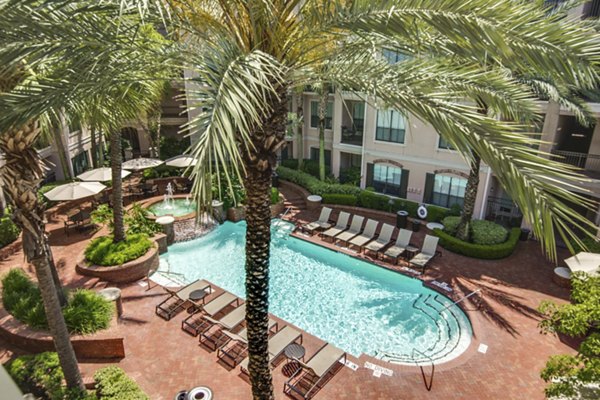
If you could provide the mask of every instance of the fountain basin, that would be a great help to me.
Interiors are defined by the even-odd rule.
[[[169,200],[169,206],[165,206],[164,199],[162,196],[153,197],[143,203],[143,207],[149,211],[148,218],[154,220],[160,217],[169,215],[174,217],[176,221],[191,219],[196,217],[196,204],[193,202],[187,200],[187,195],[174,195],[171,202]]]

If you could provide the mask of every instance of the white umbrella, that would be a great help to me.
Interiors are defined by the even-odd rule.
[[[94,181],[103,182],[112,180],[112,172],[111,168],[104,167],[98,168],[90,170],[81,174],[76,177],[83,181]],[[131,174],[131,171],[121,170],[121,177],[124,178]]]
[[[572,272],[582,271],[591,275],[600,275],[600,254],[585,252],[581,252],[565,260],[565,262]]]
[[[122,169],[132,170],[136,171],[156,167],[164,163],[165,162],[159,159],[147,158],[138,158],[132,159],[127,161],[122,164]]]
[[[181,155],[170,158],[166,161],[166,165],[169,166],[180,168],[185,168],[196,165],[197,161],[194,157],[187,155]]]
[[[94,195],[100,192],[107,187],[99,182],[74,182],[58,186],[44,194],[50,201],[63,201],[76,200]]]

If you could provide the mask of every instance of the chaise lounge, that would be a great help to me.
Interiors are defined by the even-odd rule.
[[[291,397],[299,396],[303,399],[310,399],[315,393],[315,389],[319,388],[327,376],[331,373],[341,360],[346,361],[346,352],[328,343],[327,343],[315,353],[307,363],[297,360],[301,368],[296,371],[284,385],[284,393]]]
[[[225,342],[218,349],[217,354],[218,358],[233,368],[244,356],[247,349],[247,329],[245,328],[236,334],[226,330],[220,330],[218,337],[214,338],[216,343]],[[278,323],[274,320],[270,318],[268,324],[268,331],[271,332],[274,328],[274,332],[278,332]]]
[[[218,343],[218,339],[221,335],[223,329],[230,330],[230,331],[234,329],[244,321],[246,308],[244,303],[243,304],[221,318],[219,319],[215,319],[207,315],[203,315],[202,318],[212,325],[212,326],[201,334],[199,338],[199,342],[210,346],[208,347],[214,346],[213,350],[216,350]]]
[[[383,223],[380,233],[377,239],[367,244],[364,248],[365,254],[369,251],[374,252],[378,255],[378,252],[388,245],[391,241],[391,238],[395,228],[393,225]]]
[[[384,252],[384,256],[386,256],[394,260],[394,263],[397,263],[398,258],[406,251],[406,248],[410,245],[410,241],[412,236],[412,232],[405,229],[400,229],[398,236],[394,245],[389,248]]]
[[[354,215],[351,224],[350,228],[346,230],[334,237],[334,244],[338,241],[343,242],[341,243],[346,243],[352,239],[360,234],[362,230],[362,225],[364,220],[363,216]]]
[[[240,303],[240,299],[236,296],[229,292],[225,292],[223,293],[199,308],[199,310],[182,321],[182,330],[196,337],[200,332],[209,328],[211,324],[204,317],[207,315],[212,317],[224,310],[227,307],[235,303],[236,308]]]
[[[169,297],[157,305],[155,310],[155,314],[168,321],[176,314],[185,308],[186,305],[198,305],[197,303],[189,298],[191,293],[197,290],[205,290],[210,289],[212,292],[212,286],[206,280],[197,280],[182,288],[177,291],[173,291],[167,288],[163,288],[171,295]]]
[[[323,230],[331,228],[331,223],[329,223],[330,216],[333,209],[326,207],[322,207],[320,215],[318,220],[309,223],[302,226],[302,229],[310,233],[312,233],[317,230]]]
[[[342,211],[339,215],[335,226],[321,233],[322,239],[329,238],[333,238],[344,231],[348,228],[348,222],[351,214]]]
[[[269,339],[268,343],[269,361],[271,364],[283,353],[285,348],[290,344],[299,340],[302,344],[302,334],[295,329],[289,326],[286,326]],[[241,371],[244,373],[248,373],[248,367],[249,359],[247,356],[240,364]]]
[[[410,264],[421,268],[424,274],[426,267],[433,258],[441,254],[441,252],[437,250],[437,246],[439,239],[437,236],[426,235],[422,247],[421,252],[416,255],[410,260]]]
[[[368,219],[364,231],[359,235],[350,240],[348,244],[358,247],[359,252],[363,250],[363,246],[374,239],[377,228],[379,223],[376,220]]]

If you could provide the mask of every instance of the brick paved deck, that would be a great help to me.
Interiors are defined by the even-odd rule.
[[[396,366],[364,356],[349,359],[361,366],[356,372],[343,367],[317,395],[317,399],[475,399],[542,399],[544,384],[539,377],[539,372],[549,355],[557,353],[574,353],[574,349],[554,336],[539,335],[536,308],[543,299],[563,302],[568,299],[568,291],[552,283],[552,265],[543,258],[536,242],[521,242],[512,257],[498,261],[473,260],[444,251],[442,257],[435,260],[423,278],[444,281],[451,285],[457,295],[479,288],[483,289],[481,298],[466,302],[465,308],[474,325],[474,339],[468,351],[456,360],[435,367],[432,391],[426,391],[419,368]],[[117,363],[129,373],[153,399],[171,399],[178,390],[200,385],[211,386],[217,399],[250,399],[250,386],[237,369],[230,370],[217,362],[216,353],[198,344],[198,339],[181,332],[180,325],[184,312],[167,322],[154,315],[154,306],[164,298],[164,291],[159,287],[145,288],[136,283],[118,286],[123,290],[124,316],[115,329],[125,337],[126,357]],[[85,246],[91,234],[73,232],[68,238],[63,233],[61,220],[55,217],[50,219],[48,227],[54,254],[62,280],[70,287],[103,288],[106,283],[76,275],[74,268],[75,259]],[[301,196],[289,190],[282,190],[290,205],[295,205],[293,219],[298,222],[316,218],[316,213],[304,210]],[[393,376],[374,377],[371,370],[362,368],[367,360],[394,370]],[[277,399],[286,398],[282,391],[285,378],[282,372],[283,360],[273,372]],[[0,263],[0,273],[23,264],[23,253],[18,253]],[[16,354],[22,354],[26,349],[10,348],[0,340],[0,360],[5,361]],[[306,334],[304,340],[308,358],[321,346],[321,340]],[[87,360],[81,363],[82,370],[87,377],[104,364]],[[413,239],[416,244],[421,245],[425,232],[423,228]],[[481,342],[489,347],[485,355],[476,351]],[[392,223],[392,216],[378,219]]]

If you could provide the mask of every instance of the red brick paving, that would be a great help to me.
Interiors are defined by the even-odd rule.
[[[551,282],[553,265],[544,259],[536,242],[521,242],[512,257],[497,261],[473,260],[442,250],[444,256],[436,259],[423,278],[448,282],[458,295],[479,288],[483,289],[482,296],[463,305],[474,325],[474,338],[468,351],[455,360],[435,367],[432,391],[426,391],[419,368],[393,365],[365,356],[350,359],[361,366],[356,372],[344,367],[315,396],[321,399],[439,399],[543,399],[544,384],[538,374],[550,354],[576,352],[556,337],[541,335],[537,327],[539,318],[535,310],[542,300],[565,302],[569,292]],[[251,397],[249,384],[241,376],[238,369],[230,370],[217,362],[216,354],[198,344],[198,340],[182,332],[179,325],[186,314],[181,314],[167,322],[154,315],[154,306],[166,296],[159,286],[148,290],[138,284],[120,285],[123,292],[125,315],[116,328],[124,336],[127,356],[115,363],[125,369],[153,399],[171,399],[178,390],[200,385],[211,386],[217,399],[247,399]],[[60,217],[51,217],[48,226],[53,251],[62,280],[69,286],[104,287],[105,283],[79,276],[74,271],[75,258],[85,246],[91,234],[73,232],[69,237],[64,236]],[[362,367],[367,360],[394,370],[393,376],[372,377],[372,371]],[[283,385],[282,360],[273,372],[276,398],[287,398],[282,392]],[[0,263],[0,272],[23,265],[23,253],[18,253]],[[0,360],[4,361],[27,350],[10,348],[0,340]],[[309,335],[305,335],[304,341],[309,358],[322,342]],[[91,376],[96,369],[106,364],[86,360],[80,364],[85,375]],[[316,218],[315,212],[301,211],[293,217],[299,222]],[[298,195],[286,190],[281,190],[292,203],[299,201]],[[425,233],[423,228],[413,239],[417,246],[421,244]],[[479,353],[476,349],[481,342],[489,346],[486,354]],[[393,223],[392,215],[378,219]]]

